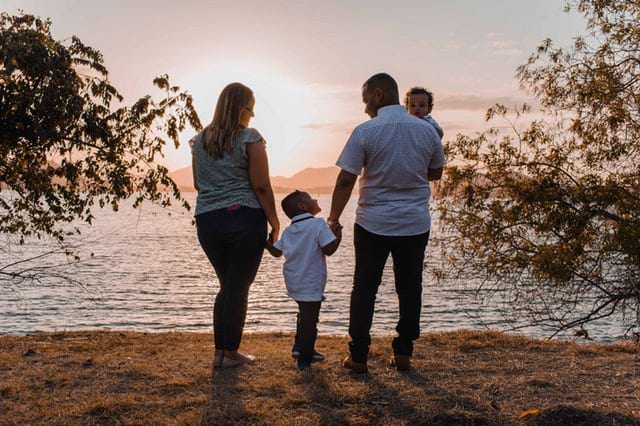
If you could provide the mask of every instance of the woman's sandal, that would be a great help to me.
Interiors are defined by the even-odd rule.
[[[244,354],[238,352],[236,357],[232,358],[228,357],[223,357],[221,367],[225,368],[236,367],[241,366],[246,364],[250,364],[255,362],[255,356]]]

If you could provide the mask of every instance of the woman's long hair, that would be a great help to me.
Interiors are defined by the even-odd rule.
[[[227,85],[222,91],[218,99],[212,122],[205,129],[203,135],[203,147],[211,156],[218,159],[223,157],[225,152],[231,153],[238,136],[243,129],[240,123],[240,116],[242,109],[247,107],[253,96],[252,90],[241,83],[235,82]]]

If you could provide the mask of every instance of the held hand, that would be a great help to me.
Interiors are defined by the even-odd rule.
[[[272,228],[267,242],[269,245],[273,245],[274,243],[278,241],[279,235],[279,228]]]
[[[342,226],[337,220],[333,220],[329,219],[327,222],[330,229],[334,234],[335,235],[342,230],[343,227]]]
[[[339,224],[339,228],[335,230],[332,230],[332,231],[337,238],[340,239],[342,238],[342,228],[344,228],[340,225]]]

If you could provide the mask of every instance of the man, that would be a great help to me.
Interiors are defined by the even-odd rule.
[[[352,340],[349,344],[350,354],[343,362],[344,367],[361,372],[367,371],[367,357],[371,341],[370,332],[376,295],[387,258],[391,254],[394,266],[395,286],[399,301],[400,318],[396,328],[398,335],[393,341],[393,356],[390,361],[399,370],[409,370],[413,348],[413,341],[419,337],[423,264],[430,228],[429,200],[430,196],[429,181],[441,179],[444,162],[443,146],[433,126],[408,114],[400,104],[397,83],[390,75],[382,73],[370,77],[361,88],[365,111],[371,118],[354,129],[336,164],[341,168],[333,193],[331,210],[328,222],[330,227],[340,228],[339,219],[350,197],[357,177],[362,172],[354,236],[356,263],[350,306],[349,334]]]

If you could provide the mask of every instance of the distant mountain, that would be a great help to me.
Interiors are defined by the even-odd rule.
[[[297,189],[307,191],[312,194],[325,193],[331,193],[340,169],[335,166],[320,168],[307,168],[297,173],[290,177],[275,176],[270,178],[275,193],[287,193]],[[194,191],[193,184],[193,179],[190,165],[172,172],[168,175],[176,182],[181,191],[189,192]]]
[[[181,191],[188,192],[194,192],[195,190],[193,184],[193,177],[192,173],[191,166],[189,166],[174,171],[169,173],[169,177],[171,177],[177,185]]]
[[[275,176],[270,178],[273,186],[286,188],[304,190],[311,193],[331,193],[335,184],[337,176],[340,170],[337,166],[332,166],[321,168],[306,168],[290,177]]]

